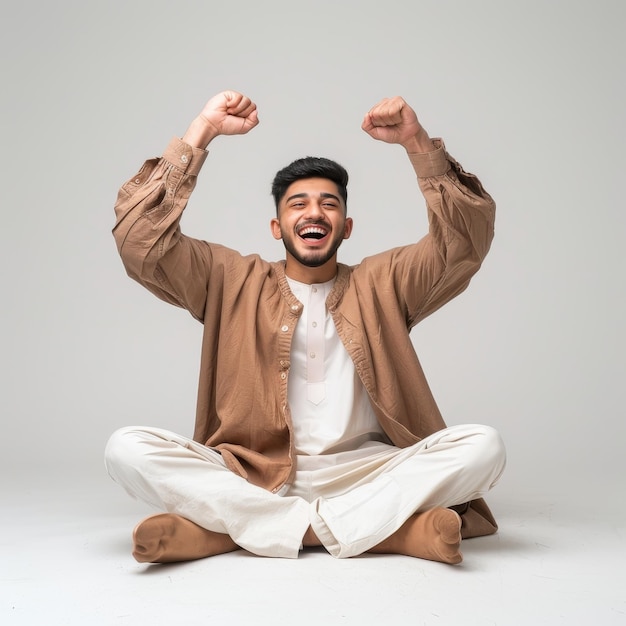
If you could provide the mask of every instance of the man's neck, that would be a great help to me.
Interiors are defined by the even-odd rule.
[[[337,263],[336,259],[332,259],[323,265],[318,267],[310,267],[303,265],[288,255],[286,261],[285,274],[290,278],[301,283],[308,284],[321,284],[331,280],[337,275]]]

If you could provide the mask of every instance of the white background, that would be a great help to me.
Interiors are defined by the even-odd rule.
[[[350,171],[349,211],[356,221],[353,236],[340,250],[340,260],[353,264],[368,254],[418,239],[427,229],[424,206],[402,148],[373,141],[359,129],[363,114],[383,96],[403,95],[432,135],[443,137],[450,152],[479,177],[498,204],[496,239],[482,269],[465,293],[418,327],[412,337],[446,421],[494,424],[506,439],[510,461],[498,497],[513,500],[525,493],[567,493],[573,502],[591,498],[607,507],[616,493],[623,499],[625,350],[624,211],[624,6],[620,1],[558,2],[364,0],[360,2],[161,2],[38,2],[14,3],[3,11],[0,40],[3,86],[1,94],[2,180],[1,226],[2,322],[0,329],[2,443],[0,481],[32,479],[44,486],[66,475],[107,482],[101,454],[108,435],[117,427],[141,422],[190,434],[193,427],[201,326],[185,312],[160,302],[125,276],[111,234],[116,189],[148,158],[160,154],[172,135],[181,135],[210,95],[227,88],[243,91],[257,102],[261,123],[249,136],[216,139],[183,222],[186,233],[275,259],[283,257],[282,245],[271,238],[268,226],[273,210],[269,189],[274,172],[293,159],[308,154],[336,158]]]

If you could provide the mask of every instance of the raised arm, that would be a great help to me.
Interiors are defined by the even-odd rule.
[[[366,114],[362,124],[362,129],[376,140],[402,145],[407,152],[414,169],[427,206],[429,222],[429,233],[414,245],[397,248],[391,256],[379,257],[386,262],[374,266],[380,274],[381,285],[391,277],[396,298],[403,308],[408,327],[412,326],[460,293],[467,287],[472,276],[479,268],[490,247],[494,231],[495,205],[489,194],[485,191],[477,177],[464,171],[457,161],[448,154],[441,140],[431,139],[420,123],[413,109],[400,97],[382,100]],[[394,273],[388,268],[389,258],[393,259]]]
[[[128,274],[163,300],[186,308],[198,319],[202,319],[207,293],[207,287],[212,258],[210,247],[205,243],[185,236],[180,232],[179,221],[196,183],[197,176],[207,155],[205,148],[216,136],[245,134],[258,124],[256,105],[246,96],[234,91],[225,91],[211,98],[190,125],[182,139],[173,138],[161,158],[146,161],[138,173],[126,182],[120,189],[115,207],[116,223],[113,231],[119,252]]]

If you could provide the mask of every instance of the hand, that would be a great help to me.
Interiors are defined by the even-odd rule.
[[[214,127],[217,135],[233,135],[246,133],[259,123],[256,105],[247,97],[235,91],[225,91],[215,96],[208,101],[199,116],[208,124]]]
[[[185,142],[198,147],[205,148],[212,139],[219,135],[229,135],[246,134],[259,123],[256,105],[247,97],[235,91],[224,91],[211,98],[204,107],[198,117],[194,120],[183,138]]]
[[[376,140],[403,145],[408,152],[427,152],[435,149],[427,133],[420,123],[413,109],[407,104],[403,98],[398,96],[384,99],[377,104],[365,115],[361,128]]]

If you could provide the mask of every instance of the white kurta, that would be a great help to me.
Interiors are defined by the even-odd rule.
[[[303,305],[303,311],[295,330],[292,344],[288,396],[291,411],[299,469],[311,470],[361,459],[389,447],[389,442],[378,422],[367,393],[357,374],[353,363],[337,334],[333,320],[326,308],[326,299],[332,288],[334,280],[321,284],[304,284],[288,278],[291,290]]]

